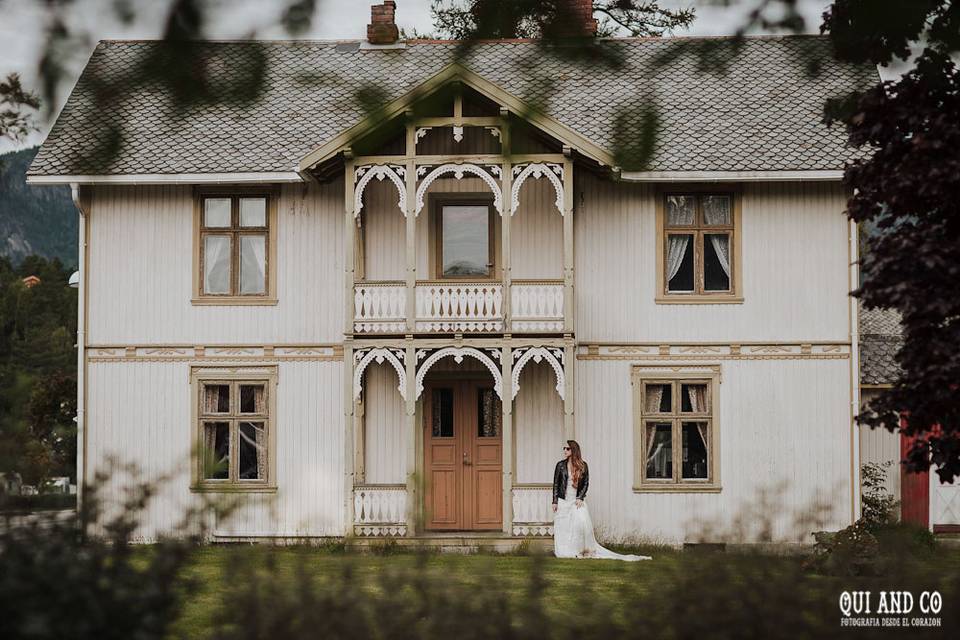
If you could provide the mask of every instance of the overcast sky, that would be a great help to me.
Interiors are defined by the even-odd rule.
[[[86,36],[86,42],[78,43],[66,61],[69,79],[62,91],[59,102],[65,99],[97,41],[103,39],[149,39],[158,37],[172,0],[131,0],[137,11],[133,24],[123,24],[114,17],[111,6],[115,0],[74,0],[69,20],[72,28]],[[19,72],[28,88],[36,88],[38,58],[42,47],[45,18],[44,3],[39,0],[0,0],[0,74]],[[289,38],[276,24],[279,12],[286,2],[279,0],[209,0],[217,8],[207,29],[209,38]],[[317,0],[318,9],[309,32],[301,36],[306,39],[364,39],[372,0]],[[691,28],[676,35],[726,35],[732,33],[743,23],[745,14],[761,0],[731,0],[732,7],[724,7],[716,0],[661,0],[661,6],[696,8],[697,18]],[[421,32],[431,32],[430,0],[397,0],[397,22],[399,26]],[[799,0],[809,32],[818,32],[822,12],[830,4],[830,0]],[[47,123],[41,132],[27,140],[27,145],[40,143],[51,123]],[[0,139],[0,151],[8,150],[14,146]]]

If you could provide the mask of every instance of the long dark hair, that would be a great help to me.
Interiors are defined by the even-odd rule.
[[[571,480],[574,487],[578,487],[580,480],[586,470],[586,464],[582,457],[580,445],[574,440],[568,440],[567,443],[570,449],[571,454],[569,460],[572,467],[572,475]]]

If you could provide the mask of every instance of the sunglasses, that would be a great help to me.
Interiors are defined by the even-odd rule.
[[[561,450],[568,451],[569,451],[571,447],[565,446],[561,448],[563,449]]]

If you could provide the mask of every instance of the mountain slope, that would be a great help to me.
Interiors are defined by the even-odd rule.
[[[50,258],[59,258],[66,266],[75,268],[77,264],[77,214],[71,199],[69,188],[65,186],[30,186],[25,183],[25,172],[39,149],[35,147],[0,155],[0,256],[9,258],[14,264],[19,264],[26,256],[34,254]]]

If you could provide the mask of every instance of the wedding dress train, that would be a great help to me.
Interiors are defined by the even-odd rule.
[[[587,558],[614,559],[628,561],[650,560],[652,557],[627,554],[619,554],[603,547],[596,540],[586,501],[577,509],[576,502],[576,491],[573,486],[572,480],[568,480],[565,497],[559,499],[554,520],[554,553],[557,558]]]

